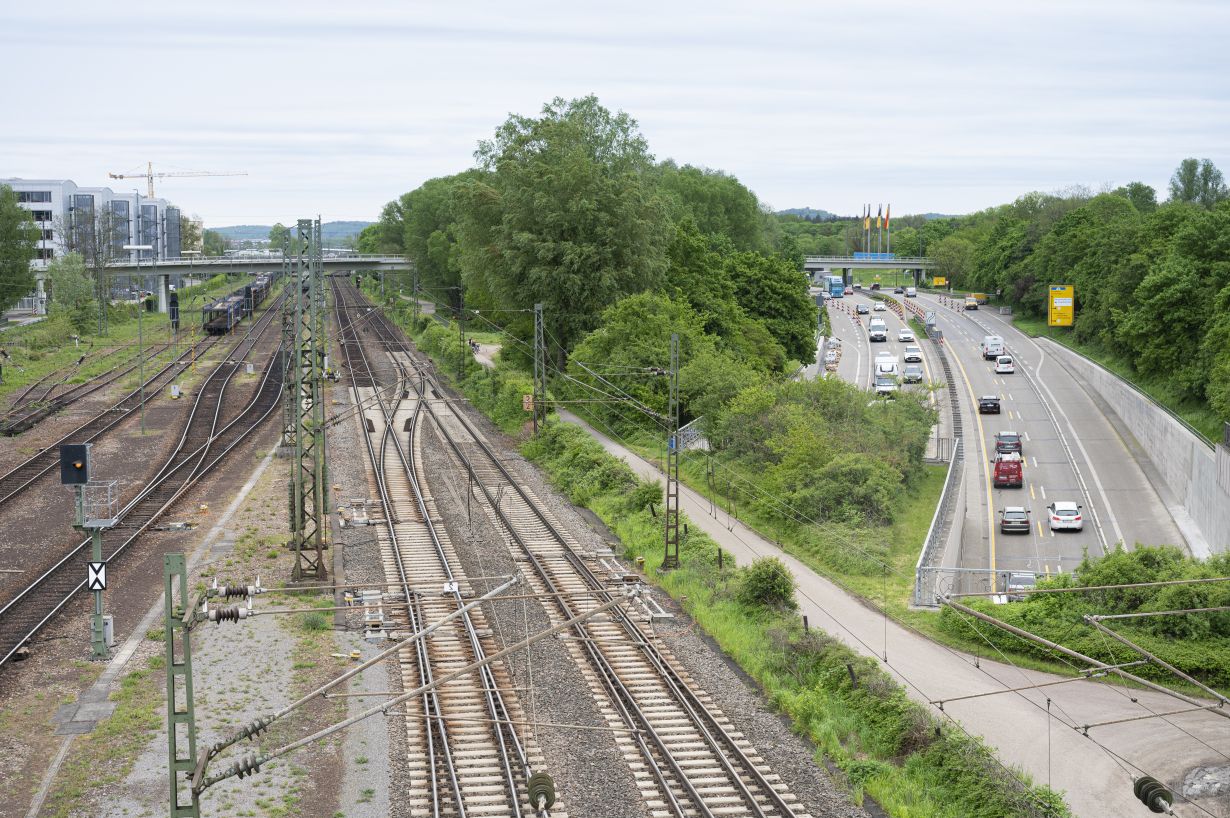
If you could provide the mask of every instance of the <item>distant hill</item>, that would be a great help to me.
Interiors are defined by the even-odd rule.
[[[260,241],[267,240],[272,225],[235,225],[237,226],[212,227],[208,229],[221,234],[230,241]],[[356,236],[366,227],[373,223],[366,221],[334,221],[322,223],[322,238],[327,245],[330,240],[342,239]]]

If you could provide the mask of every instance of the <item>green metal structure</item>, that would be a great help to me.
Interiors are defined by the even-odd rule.
[[[164,554],[164,595],[165,601],[164,632],[166,659],[167,722],[169,775],[169,818],[200,818],[199,801],[191,792],[192,780],[197,768],[196,734],[190,646],[191,605],[188,595],[188,573],[184,555],[180,553]],[[181,803],[181,794],[188,797],[188,803]]]

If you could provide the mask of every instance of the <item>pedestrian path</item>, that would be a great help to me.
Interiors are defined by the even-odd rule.
[[[984,737],[1004,763],[1029,772],[1035,781],[1063,791],[1076,816],[1085,818],[1152,815],[1132,794],[1131,765],[1177,788],[1189,770],[1202,766],[1225,766],[1230,759],[1230,722],[1213,713],[1199,712],[1170,717],[1169,722],[1150,719],[1091,729],[1088,739],[1072,726],[1186,709],[1186,705],[1154,691],[1132,690],[1092,681],[1077,681],[1066,684],[947,703],[943,712],[972,733]],[[718,507],[711,515],[709,500],[686,486],[680,486],[681,511],[742,565],[764,556],[778,556],[795,576],[801,615],[861,653],[876,658],[920,703],[1026,687],[1061,677],[976,658],[941,645],[886,618],[866,602],[850,594]],[[664,476],[657,468],[569,412],[560,411],[561,419],[581,426],[609,452],[627,462],[640,477],[660,480]],[[1127,762],[1118,761],[1094,743],[1094,738]],[[1204,814],[1187,804],[1185,814]],[[1047,715],[1048,702],[1052,713],[1063,716],[1063,721]]]

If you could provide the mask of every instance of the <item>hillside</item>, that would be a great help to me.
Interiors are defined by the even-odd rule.
[[[796,216],[812,220],[828,220],[842,218],[826,210],[804,207],[802,208],[794,208],[778,211],[776,211],[776,215],[781,215]]]
[[[210,229],[223,235],[228,241],[252,241],[267,240],[272,225],[237,225],[233,226],[218,227]],[[331,240],[347,238],[356,236],[366,227],[373,223],[366,221],[334,221],[322,223],[322,230],[323,238],[326,244]]]

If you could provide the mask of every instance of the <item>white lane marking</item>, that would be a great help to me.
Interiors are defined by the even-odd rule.
[[[1042,499],[1047,499],[1046,497],[1046,493],[1044,485],[1039,484],[1039,490],[1041,494]]]
[[[1014,400],[1014,398],[1011,392],[1009,392],[1008,395],[1009,400]],[[293,402],[292,405],[293,407]]]
[[[1032,460],[1033,465],[1036,469],[1037,463],[1036,456],[1035,456],[1031,458]]]
[[[1022,433],[1023,437],[1026,442],[1030,442],[1030,438],[1028,433],[1027,431]],[[293,402],[292,405],[293,407]]]

